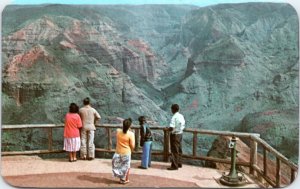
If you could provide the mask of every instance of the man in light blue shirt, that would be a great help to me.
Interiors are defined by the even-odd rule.
[[[185,120],[182,114],[179,113],[179,106],[178,104],[174,104],[171,106],[171,110],[173,114],[169,128],[169,129],[171,132],[170,138],[171,150],[171,167],[168,168],[168,170],[177,170],[182,167],[182,134],[185,127]]]

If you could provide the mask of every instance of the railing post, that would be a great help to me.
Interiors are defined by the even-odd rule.
[[[139,129],[135,129],[135,151],[138,151],[140,143],[139,137],[140,139],[140,134]]]
[[[169,160],[169,142],[170,140],[169,135],[169,131],[166,129],[162,130],[164,131],[164,154],[163,161],[168,162]]]
[[[53,144],[52,137],[53,139],[52,134],[53,136],[52,131],[52,127],[48,129],[48,150],[51,151],[52,151],[53,147]]]
[[[250,148],[250,174],[254,175],[254,167],[257,163],[257,142],[252,139],[252,137],[249,139],[251,139]]]
[[[109,151],[110,150],[112,149],[112,141],[111,132],[111,128],[107,127],[106,130],[107,130],[107,134],[108,140],[107,139],[108,145],[107,147]]]
[[[197,132],[193,132],[193,155],[194,157],[197,156]]]
[[[267,171],[268,166],[267,163],[267,158],[268,152],[266,148],[263,148],[263,173],[264,177],[266,177],[268,172]]]
[[[290,183],[292,183],[295,179],[295,172],[291,167],[291,179]]]
[[[276,159],[276,187],[279,188],[281,183],[281,162],[279,158],[277,156]]]

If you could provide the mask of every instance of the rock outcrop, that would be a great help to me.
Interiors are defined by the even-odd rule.
[[[299,143],[298,141],[299,137],[298,132],[299,134],[299,125],[297,117],[299,114],[298,108],[293,109],[283,110],[273,110],[262,112],[255,113],[247,115],[242,121],[240,128],[242,132],[249,132],[260,133],[262,138],[269,144],[276,149],[281,149],[281,151],[287,158],[292,159],[296,162],[299,160],[297,155],[299,148]]]

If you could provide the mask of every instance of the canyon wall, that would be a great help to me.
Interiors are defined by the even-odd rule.
[[[273,3],[245,3],[243,4],[222,4],[205,7],[199,7],[187,5],[141,5],[137,6],[119,5],[76,6],[72,5],[7,6],[3,11],[2,34],[2,119],[4,124],[47,123],[62,123],[69,104],[73,102],[82,105],[82,99],[88,96],[92,99],[93,106],[99,111],[103,118],[102,122],[109,122],[110,118],[123,117],[131,117],[136,121],[139,115],[146,115],[152,123],[166,126],[171,118],[170,105],[177,102],[181,107],[180,111],[186,118],[188,128],[211,129],[228,131],[257,132],[274,147],[295,161],[298,157],[298,147],[299,69],[299,24],[296,11],[289,4]],[[185,151],[190,152],[192,138],[187,135],[184,139]],[[209,150],[213,139],[203,139],[205,153]],[[284,149],[289,143],[297,146],[289,151]],[[295,130],[291,138],[290,129]]]

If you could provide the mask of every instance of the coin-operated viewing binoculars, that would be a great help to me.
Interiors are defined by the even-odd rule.
[[[231,150],[231,168],[229,174],[225,175],[225,171],[223,174],[221,178],[220,179],[221,184],[229,186],[241,186],[247,184],[248,181],[246,179],[243,174],[237,171],[236,168],[236,144],[237,140],[235,136],[232,136],[232,137],[229,143],[228,148],[232,149]]]
[[[229,143],[228,147],[231,148],[231,149],[235,147],[236,139],[231,139]]]

